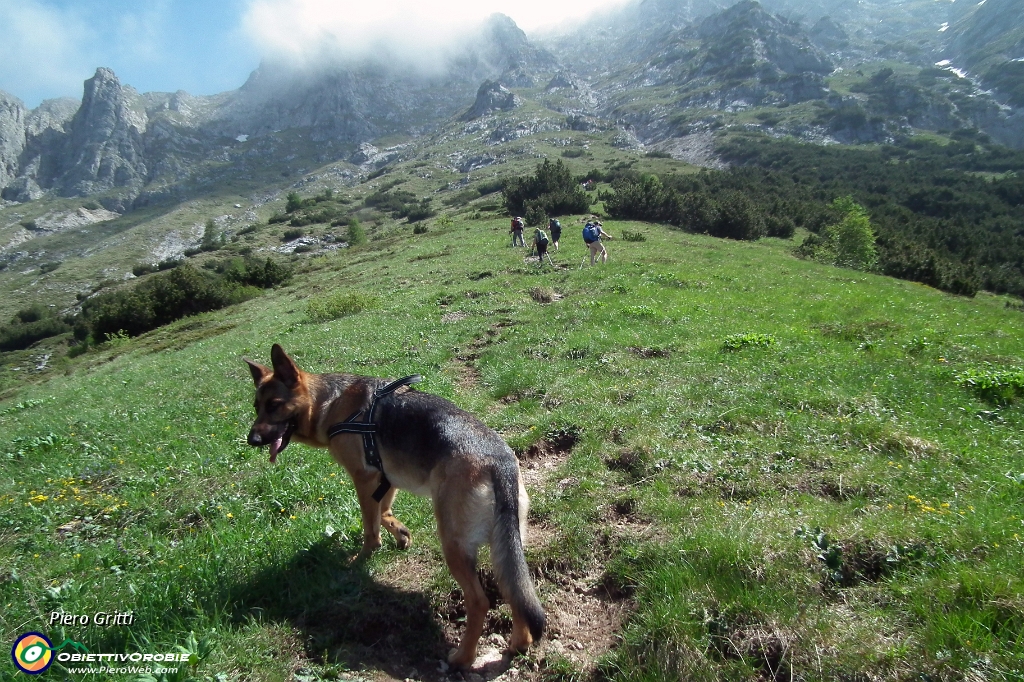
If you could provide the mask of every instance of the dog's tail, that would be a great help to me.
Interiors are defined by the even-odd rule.
[[[492,473],[495,499],[495,519],[491,547],[491,560],[499,587],[503,596],[515,612],[522,613],[534,641],[541,639],[546,623],[546,617],[537,595],[524,554],[523,539],[520,526],[519,481],[516,460],[499,462]]]

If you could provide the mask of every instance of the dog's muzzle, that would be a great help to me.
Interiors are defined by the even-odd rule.
[[[288,446],[292,434],[297,426],[290,420],[281,427],[269,428],[265,425],[254,425],[250,431],[247,440],[249,445],[255,447],[270,446],[270,462],[275,463],[278,454]]]

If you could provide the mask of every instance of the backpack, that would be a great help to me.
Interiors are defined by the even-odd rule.
[[[585,243],[589,244],[600,240],[600,229],[591,223],[587,223],[583,229],[582,234]]]
[[[524,225],[523,221],[521,217],[516,217],[513,221],[513,229],[517,231],[524,229]]]
[[[543,230],[539,230],[535,236],[535,243],[545,248],[548,245],[549,241],[547,236]]]
[[[560,222],[556,219],[553,218],[549,220],[549,229],[555,230],[556,229],[560,229],[561,227]]]

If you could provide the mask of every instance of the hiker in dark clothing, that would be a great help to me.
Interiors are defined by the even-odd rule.
[[[544,231],[539,228],[536,228],[533,240],[534,246],[536,250],[538,258],[538,267],[542,267],[544,257],[547,256],[548,261],[551,266],[554,267],[553,261],[547,251],[549,240]]]
[[[557,252],[559,249],[559,242],[561,234],[561,226],[559,220],[555,218],[551,218],[549,221],[549,227],[551,242]]]

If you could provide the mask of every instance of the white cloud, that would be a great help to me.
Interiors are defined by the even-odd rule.
[[[0,88],[26,99],[32,106],[43,96],[51,96],[55,93],[73,95],[80,94],[83,80],[93,73],[95,58],[88,47],[95,37],[83,17],[72,11],[60,11],[33,0],[0,0],[0,62],[3,66],[0,76]]]
[[[421,66],[436,62],[439,55],[452,51],[462,36],[496,11],[510,16],[523,30],[527,31],[589,15],[599,8],[620,3],[624,0],[568,0],[557,2],[538,0],[420,0],[381,0],[374,2],[363,0],[253,0],[243,20],[243,24],[259,50],[267,57],[283,56],[308,60],[321,58],[325,50],[350,57],[363,55],[384,50]]]
[[[31,108],[45,98],[67,95],[80,98],[83,82],[101,66],[113,68],[122,81],[144,91],[186,89],[193,92],[207,93],[239,86],[261,56],[318,60],[328,53],[352,57],[380,54],[428,69],[441,65],[444,57],[458,50],[469,32],[495,11],[507,14],[526,32],[566,21],[628,0],[475,0],[234,0],[218,12],[190,14],[176,0],[151,0],[126,7],[124,2],[57,0],[0,0],[0,88],[22,98]]]

